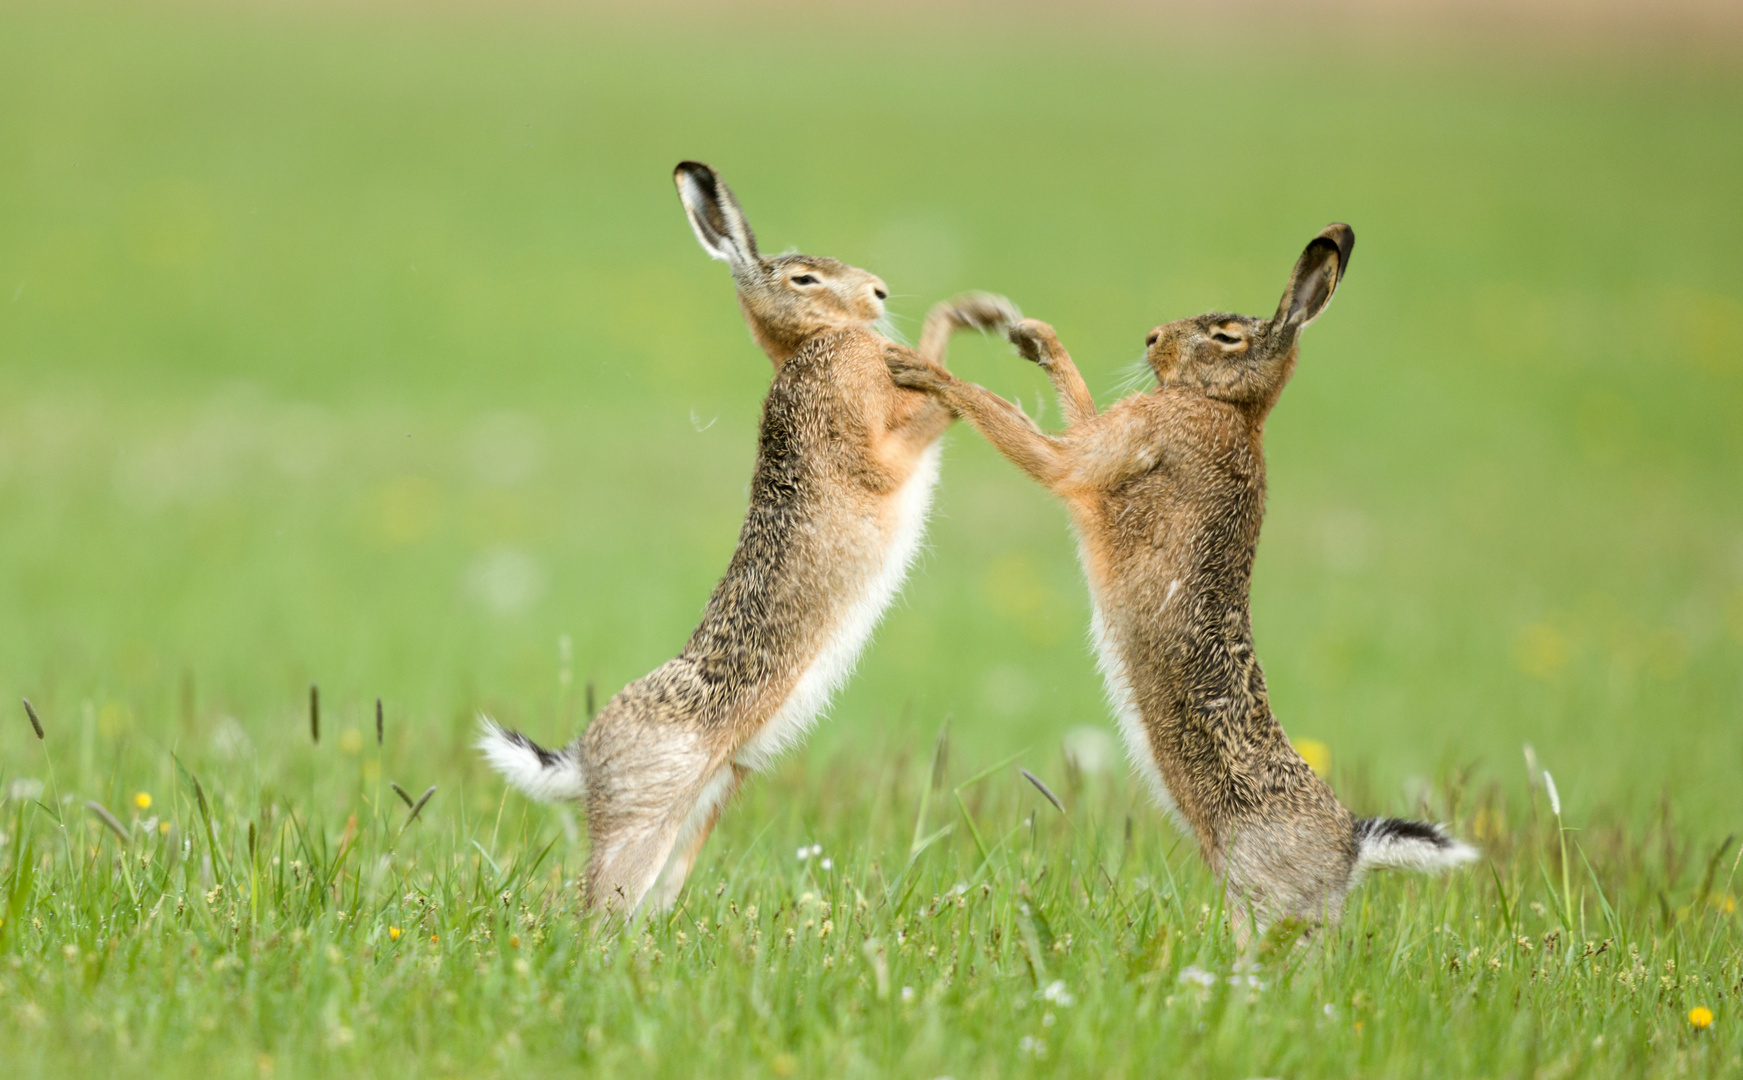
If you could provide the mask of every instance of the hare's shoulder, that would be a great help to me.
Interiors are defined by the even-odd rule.
[[[764,456],[799,457],[817,467],[844,456],[862,455],[872,436],[868,397],[891,386],[879,345],[860,339],[871,335],[834,334],[811,340],[786,361],[771,386],[763,408],[761,439]],[[868,380],[861,368],[870,369],[878,379]]]

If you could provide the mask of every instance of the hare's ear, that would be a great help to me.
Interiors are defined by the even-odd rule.
[[[690,223],[701,245],[713,258],[728,262],[735,274],[747,272],[758,264],[759,260],[754,234],[732,192],[714,169],[703,163],[685,160],[676,167],[674,179]]]
[[[1320,314],[1330,301],[1346,269],[1353,249],[1354,233],[1348,225],[1337,223],[1327,227],[1309,243],[1296,264],[1274,319],[1295,329],[1307,326]]]

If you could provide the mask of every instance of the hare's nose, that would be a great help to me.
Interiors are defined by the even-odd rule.
[[[1147,337],[1145,341],[1146,347],[1153,347],[1159,340],[1161,336],[1161,328],[1159,327],[1152,330]]]
[[[875,297],[881,301],[887,299],[888,295],[887,291],[882,287],[874,286],[873,291]]]

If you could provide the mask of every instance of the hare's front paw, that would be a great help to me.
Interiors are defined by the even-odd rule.
[[[1009,299],[1000,295],[983,292],[970,292],[958,296],[940,306],[947,309],[953,322],[958,326],[985,331],[1011,327],[1021,320],[1020,313]]]
[[[948,378],[948,374],[928,363],[915,353],[907,349],[892,348],[885,351],[886,364],[892,381],[899,387],[926,392],[937,392]]]
[[[1050,367],[1054,360],[1055,351],[1060,348],[1054,329],[1047,323],[1034,319],[1024,319],[1010,326],[1007,332],[1008,338],[1024,358],[1044,368]]]

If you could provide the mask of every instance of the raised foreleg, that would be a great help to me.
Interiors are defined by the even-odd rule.
[[[1041,367],[1052,381],[1068,426],[1074,426],[1096,418],[1097,411],[1092,397],[1081,375],[1049,324],[1036,319],[1024,319],[1007,327],[1007,336],[1022,356]]]
[[[1004,456],[1035,479],[1051,489],[1061,477],[1065,466],[1065,456],[1060,440],[1045,434],[1016,406],[983,387],[957,379],[949,373],[921,362],[913,353],[887,356],[892,377],[899,386],[929,393],[973,426]]]
[[[1016,308],[1005,297],[983,292],[970,292],[937,304],[928,313],[923,324],[918,348],[913,350],[892,343],[886,351],[886,359],[892,370],[918,365],[941,373],[946,371],[945,358],[949,339],[953,332],[963,329],[990,330],[1014,326],[1022,318]],[[936,440],[953,418],[951,410],[934,398],[921,406],[899,410],[892,419],[891,428],[910,452],[918,452]]]

